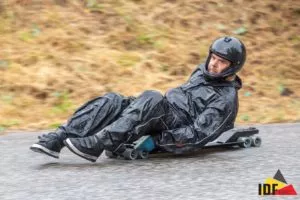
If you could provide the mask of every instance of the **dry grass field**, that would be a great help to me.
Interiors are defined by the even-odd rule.
[[[53,128],[66,120],[79,105],[92,98],[110,91],[118,92],[127,95],[137,95],[148,88],[164,92],[183,83],[198,64],[205,61],[211,41],[220,36],[233,35],[243,40],[247,48],[247,61],[245,67],[239,74],[243,81],[243,87],[240,91],[240,107],[237,124],[288,122],[300,122],[300,1],[290,0],[281,1],[277,0],[112,0],[0,0],[0,7],[0,130],[24,129],[32,130]]]

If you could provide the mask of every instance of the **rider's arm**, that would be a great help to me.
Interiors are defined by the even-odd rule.
[[[235,105],[233,105],[231,101],[228,101],[224,98],[219,98],[208,104],[206,108],[196,119],[193,124],[175,129],[169,130],[164,131],[161,136],[158,142],[159,146],[164,149],[171,152],[180,153],[201,147],[213,139],[220,135],[229,124],[232,123],[235,118],[235,112],[233,112]]]

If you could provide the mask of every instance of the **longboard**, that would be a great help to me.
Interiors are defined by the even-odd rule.
[[[248,128],[234,128],[222,133],[219,137],[203,146],[201,149],[216,148],[220,147],[233,146],[242,147],[240,148],[258,147],[261,145],[262,141],[260,137],[255,135],[259,133],[258,129],[254,127],[250,127]],[[110,158],[117,158],[119,157],[130,160],[140,159],[144,159],[148,158],[150,154],[167,153],[164,151],[156,151],[149,141],[151,138],[151,136],[142,136],[141,138],[131,144],[123,144],[125,148],[125,151],[121,153],[117,153],[109,151],[105,151],[106,156]]]

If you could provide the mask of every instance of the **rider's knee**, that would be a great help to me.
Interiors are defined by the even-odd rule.
[[[145,91],[140,95],[147,98],[149,98],[157,100],[161,100],[163,99],[163,95],[159,92],[154,90],[147,90]]]

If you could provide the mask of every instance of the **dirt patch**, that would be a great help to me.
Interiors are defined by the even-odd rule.
[[[300,122],[300,38],[299,34],[300,2],[289,0],[284,1],[232,0],[221,1],[211,0],[130,0],[124,1],[98,0],[43,0],[16,0],[0,3],[0,40],[1,44],[0,57],[0,131],[6,129],[38,129],[53,128],[65,121],[77,107],[89,99],[111,91],[119,92],[126,95],[136,95],[147,89],[155,89],[163,92],[184,82],[199,62],[204,62],[210,42],[219,36],[230,35],[239,37],[246,44],[248,56],[245,67],[239,74],[243,80],[244,86],[240,91],[240,108],[237,123]]]

